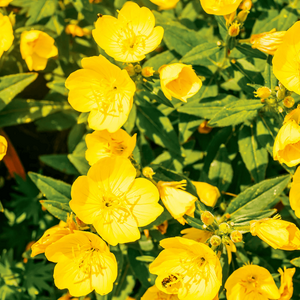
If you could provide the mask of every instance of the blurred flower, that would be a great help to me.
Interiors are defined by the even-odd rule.
[[[134,76],[136,74],[135,69],[133,65],[134,64],[128,64],[124,69],[128,72],[129,76]]]
[[[266,32],[252,35],[250,39],[250,43],[252,44],[252,48],[257,49],[267,54],[274,55],[279,46],[283,43],[283,40],[286,33],[286,31],[278,31],[277,33],[275,28],[270,31],[271,32]]]
[[[280,267],[278,271],[280,273],[281,277],[281,285],[279,289],[280,295],[280,296],[279,300],[290,300],[293,295],[293,283],[292,278],[295,273],[296,269],[294,268],[285,269],[287,268],[285,266],[283,271]]]
[[[275,139],[273,149],[273,159],[285,164],[290,167],[295,166],[300,163],[300,128],[299,124],[300,120],[300,107],[293,110],[287,115],[284,120],[283,125],[280,129]]]
[[[12,45],[14,38],[12,25],[8,16],[5,16],[0,13],[0,42],[1,40],[0,47],[0,59],[3,54],[3,52],[8,50]]]
[[[79,26],[75,24],[70,24],[68,25],[67,25],[65,30],[67,34],[69,34],[73,36],[74,37],[76,36],[81,37],[90,34],[91,32],[90,30],[84,29]]]
[[[149,224],[157,218],[163,211],[163,207],[158,204],[159,198],[159,194],[157,189],[153,183],[146,179],[142,178],[135,179],[136,175],[136,170],[128,159],[117,156],[113,158],[104,158],[91,166],[86,176],[79,176],[72,185],[70,206],[79,218],[87,224],[92,224],[100,236],[111,245],[116,245],[119,243],[131,242],[140,239],[140,232],[138,228]]]
[[[147,290],[141,298],[141,300],[179,300],[177,294],[173,294],[165,293],[162,291],[160,291],[155,285],[151,287],[147,289]]]
[[[204,244],[192,240],[178,237],[164,239],[159,244],[164,248],[165,248],[149,266],[149,271],[154,274],[158,275],[155,283],[159,290],[169,294],[178,294],[178,299],[187,299],[212,300],[217,295],[221,285],[222,285],[222,270],[219,259],[211,248]]]
[[[143,68],[141,72],[144,77],[149,77],[153,76],[153,75],[155,71],[154,72],[153,67],[147,67]]]
[[[273,70],[274,74],[277,78],[287,89],[296,93],[300,95],[300,76],[299,69],[300,59],[299,55],[300,47],[300,38],[299,34],[300,28],[300,21],[298,21],[290,28],[289,28],[284,37],[282,44],[278,48],[274,56],[273,61]]]
[[[214,186],[204,182],[200,182],[192,181],[193,184],[196,188],[198,196],[203,203],[208,206],[213,207],[214,207],[217,201],[221,195],[218,188]]]
[[[208,239],[213,235],[213,232],[208,231],[195,228],[191,227],[193,228],[187,228],[181,231],[181,234],[183,234],[183,238],[189,239],[202,243],[207,243]]]
[[[32,30],[30,31],[25,31],[21,33],[20,49],[22,57],[25,61],[29,70],[31,71],[34,70],[36,71],[45,69],[49,58],[56,56],[58,53],[57,47],[54,44],[54,39],[44,32],[37,30]]]
[[[201,134],[207,134],[211,132],[213,128],[209,126],[207,126],[208,122],[209,121],[204,120],[206,121],[204,121],[200,124],[198,128],[198,132]]]
[[[278,299],[280,295],[279,291],[269,271],[262,267],[255,265],[247,265],[238,269],[231,274],[227,280],[225,284],[226,294],[227,300],[232,300],[259,299],[263,300],[274,299]]]
[[[159,6],[158,9],[161,10],[167,10],[175,8],[177,3],[180,1],[178,0],[149,0],[153,3]]]
[[[91,165],[95,164],[98,160],[105,157],[120,156],[127,158],[130,156],[135,147],[136,143],[136,134],[131,137],[127,132],[122,129],[120,129],[113,133],[109,133],[107,130],[97,131],[87,135],[85,139],[87,147],[85,155],[86,159],[89,163]]]
[[[146,54],[154,50],[161,42],[164,30],[159,26],[155,27],[155,19],[153,13],[148,8],[144,7],[140,8],[136,3],[130,1],[125,3],[123,7],[119,12],[118,19],[114,17],[106,15],[101,15],[98,19],[95,26],[97,28],[93,30],[93,36],[96,42],[108,55],[112,56],[115,60],[123,62],[135,62],[143,60]]]
[[[235,36],[239,35],[240,31],[240,24],[235,22],[236,23],[234,23],[229,27],[228,32],[229,36],[233,37],[237,37]]]
[[[6,139],[5,138],[5,137],[0,135],[0,159],[1,161],[6,154],[7,150],[7,148],[8,144]]]
[[[92,129],[98,130],[102,130],[106,129],[110,132],[115,132],[126,122],[132,106],[133,98],[136,89],[135,84],[129,76],[126,70],[122,70],[118,67],[110,62],[102,55],[82,59],[82,65],[83,69],[73,72],[67,79],[65,85],[70,90],[68,100],[72,107],[76,110],[82,112],[87,112],[91,111],[88,119],[89,125]]]
[[[159,191],[160,197],[164,204],[167,209],[174,218],[179,222],[184,225],[186,222],[183,216],[186,214],[190,216],[194,216],[195,206],[195,202],[197,198],[191,194],[185,191],[186,181],[187,180],[183,180],[178,182],[170,182],[160,181],[156,184]]]
[[[290,191],[289,196],[290,205],[291,207],[294,211],[297,217],[300,218],[300,167],[298,167],[293,177],[293,182],[292,182]]]
[[[200,2],[204,11],[208,14],[221,15],[227,15],[231,13],[236,10],[242,1],[243,0],[221,0],[223,1],[217,0],[200,0]]]
[[[0,0],[0,7],[5,7],[9,5],[9,3],[13,1],[14,0]],[[2,29],[0,26],[1,30],[2,32]]]
[[[267,218],[257,221],[250,221],[250,231],[253,236],[258,236],[262,240],[268,244],[275,249],[288,250],[296,250],[300,248],[300,231],[295,224],[282,220],[274,218]]]
[[[295,102],[294,98],[290,96],[286,96],[288,97],[285,97],[283,101],[283,105],[288,108],[292,108],[294,106]]]
[[[114,255],[110,252],[108,247],[104,241],[98,236],[90,232],[76,231],[74,233],[63,237],[58,241],[49,246],[46,250],[45,254],[48,260],[57,263],[54,269],[54,281],[56,286],[60,289],[68,289],[71,295],[78,297],[87,295],[95,289],[98,294],[103,295],[107,294],[112,291],[114,282],[117,276],[117,263]]]
[[[266,98],[270,97],[271,93],[272,93],[271,89],[270,89],[267,87],[262,87],[258,88],[256,92],[253,93],[256,94],[255,97],[258,97],[262,99],[266,99]]]
[[[243,0],[241,4],[239,5],[239,9],[244,10],[249,10],[251,9],[253,4],[252,1],[253,0]]]
[[[202,85],[202,83],[190,65],[186,65],[181,63],[174,63],[176,64],[164,65],[159,69],[161,85],[161,88],[165,96],[170,100],[172,100],[172,97],[176,98],[184,102],[187,102],[187,98],[194,96],[198,92]]]

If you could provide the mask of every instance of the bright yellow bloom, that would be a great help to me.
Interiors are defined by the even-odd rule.
[[[261,300],[278,299],[280,295],[279,291],[269,271],[262,267],[255,265],[247,265],[238,269],[232,273],[226,281],[225,285],[227,300],[248,300],[257,299]]]
[[[167,209],[174,218],[179,222],[184,225],[186,222],[183,216],[186,214],[190,216],[194,216],[195,206],[195,201],[197,201],[197,198],[191,194],[185,191],[186,181],[187,180],[183,180],[179,182],[170,182],[158,181],[157,187],[159,191],[160,197],[164,204]]]
[[[89,169],[87,176],[79,176],[72,185],[70,206],[79,218],[87,224],[92,224],[100,236],[111,245],[116,245],[119,243],[131,242],[140,239],[140,232],[138,227],[145,226],[149,224],[153,221],[162,213],[163,209],[158,203],[159,199],[159,194],[157,189],[153,183],[146,179],[142,178],[135,179],[136,175],[136,170],[128,159],[117,157],[111,158],[103,158]]]
[[[257,221],[250,221],[250,231],[253,236],[258,236],[262,240],[268,244],[275,249],[288,250],[296,250],[300,248],[300,230],[296,226],[296,225],[287,221],[282,220],[274,218],[267,218]]]
[[[276,29],[272,29],[270,32],[266,32],[258,34],[255,34],[251,36],[250,41],[252,45],[252,48],[257,49],[267,54],[274,55],[278,48],[283,42],[284,37],[286,33],[286,31],[280,31],[276,32]]]
[[[200,182],[192,181],[193,184],[196,188],[198,196],[203,203],[208,206],[213,207],[214,207],[217,201],[221,195],[218,188],[214,186],[204,182]]]
[[[144,77],[149,77],[153,76],[153,75],[155,72],[153,68],[154,67],[147,67],[143,68],[141,72]]]
[[[290,300],[293,294],[293,283],[292,278],[295,273],[296,269],[294,268],[285,269],[287,268],[285,266],[283,271],[280,267],[278,271],[280,273],[281,277],[281,285],[279,289],[280,295],[280,296],[279,300]]]
[[[253,93],[256,94],[255,97],[258,97],[262,99],[266,99],[266,98],[270,97],[271,93],[272,93],[271,89],[270,89],[267,87],[262,87],[258,88],[256,92]]]
[[[75,24],[70,24],[68,25],[67,25],[65,30],[67,34],[69,34],[73,36],[74,37],[76,36],[81,37],[90,34],[91,32],[90,30],[84,29],[79,26]]]
[[[290,205],[293,210],[294,210],[297,217],[300,218],[300,167],[298,167],[293,177],[293,182],[292,182],[290,191],[289,196]]]
[[[87,295],[95,289],[98,294],[103,295],[107,294],[112,291],[114,282],[117,276],[117,263],[114,255],[110,252],[108,247],[104,241],[98,236],[90,232],[76,231],[74,233],[63,237],[58,241],[47,247],[45,254],[48,260],[57,263],[54,269],[54,284],[60,289],[68,289],[71,295],[78,297]]]
[[[161,88],[165,96],[170,100],[174,97],[184,102],[187,102],[187,98],[194,96],[198,92],[202,85],[202,81],[198,77],[195,72],[190,65],[186,65],[181,63],[174,63],[176,64],[164,65],[159,69],[161,85]]]
[[[282,44],[278,48],[274,56],[273,61],[273,70],[274,74],[277,78],[288,90],[293,91],[298,94],[300,94],[300,76],[299,69],[300,59],[299,55],[300,47],[300,39],[299,35],[300,27],[300,21],[298,21],[290,28],[289,28],[284,37]]]
[[[155,285],[149,288],[148,288],[144,295],[141,298],[141,300],[179,300],[177,294],[168,294],[161,291],[160,291]]]
[[[97,131],[87,135],[85,141],[86,141],[87,149],[85,156],[90,165],[94,164],[101,159],[105,157],[120,156],[127,158],[130,156],[135,147],[136,143],[136,134],[131,137],[127,132],[122,129],[120,129],[113,133],[109,133],[107,130]]]
[[[149,0],[153,3],[159,6],[158,10],[167,10],[175,8],[177,3],[180,1],[178,0]]]
[[[243,0],[200,0],[202,7],[207,14],[222,15],[227,15],[231,13],[236,10],[242,1]]]
[[[0,7],[5,7],[9,5],[9,3],[13,1],[14,0],[0,0]],[[1,30],[2,32],[2,29],[0,26]]]
[[[36,71],[45,69],[49,58],[56,56],[58,53],[57,47],[54,44],[54,39],[44,32],[37,30],[32,30],[30,31],[25,31],[21,34],[20,49],[22,57],[25,61],[29,70],[31,71],[34,70]]]
[[[7,141],[4,136],[1,136],[0,134],[0,159],[1,161],[6,154],[8,145]]]
[[[72,107],[76,110],[82,112],[87,112],[91,111],[88,119],[89,125],[92,129],[99,130],[104,130],[106,129],[110,132],[116,132],[126,122],[132,106],[133,98],[136,88],[135,84],[129,76],[126,70],[121,70],[120,68],[108,61],[105,57],[101,55],[82,59],[82,65],[83,69],[73,72],[67,79],[65,85],[70,90],[68,100]]]
[[[115,60],[123,62],[135,62],[143,60],[146,54],[156,49],[161,42],[164,30],[159,26],[155,27],[155,19],[153,13],[148,8],[144,7],[140,8],[136,3],[130,1],[125,3],[123,7],[119,12],[118,18],[106,15],[99,17],[96,23],[96,28],[92,33],[96,42],[108,55],[112,56]]]
[[[5,16],[0,13],[0,42],[1,40],[0,47],[0,59],[3,54],[3,52],[8,50],[11,46],[13,42],[14,38],[12,25],[10,21],[8,16]]]
[[[300,128],[299,124],[300,120],[300,107],[293,110],[285,117],[283,125],[280,129],[275,139],[273,149],[273,159],[285,164],[290,167],[295,166],[300,163]]]
[[[208,231],[195,228],[191,227],[193,228],[187,228],[181,231],[181,234],[183,234],[183,238],[189,239],[202,243],[207,243],[208,239],[213,235],[213,232]]]
[[[212,300],[217,295],[221,285],[222,285],[222,271],[219,259],[211,248],[204,244],[192,240],[178,237],[161,240],[160,244],[164,249],[149,267],[150,272],[158,275],[155,283],[159,290],[169,294],[178,294],[178,299],[191,300]]]

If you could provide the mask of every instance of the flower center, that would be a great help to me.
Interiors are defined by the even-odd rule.
[[[119,141],[113,141],[112,146],[112,153],[118,155],[122,155],[123,153],[126,149],[127,148],[125,144]]]
[[[171,274],[167,277],[165,277],[162,281],[162,283],[161,281],[163,287],[166,288],[170,287],[170,286],[179,282],[182,280],[182,276],[181,278],[180,274],[174,273],[176,274]]]
[[[119,206],[120,202],[121,202],[119,197],[116,197],[116,196],[112,194],[107,194],[109,195],[104,195],[103,197],[103,201],[104,207],[108,208],[112,208],[118,206]]]

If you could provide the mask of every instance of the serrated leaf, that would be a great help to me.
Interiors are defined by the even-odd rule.
[[[268,162],[268,153],[266,149],[259,146],[256,139],[256,135],[255,128],[253,128],[253,125],[248,126],[244,125],[239,132],[238,140],[239,150],[243,160],[246,166],[254,180],[257,183],[265,179],[265,174]]]
[[[19,74],[9,75],[0,77],[0,110],[2,110],[16,95],[22,91],[31,83],[36,79],[38,74],[36,73],[21,73]]]
[[[61,203],[69,203],[69,202],[71,198],[71,186],[68,184],[62,181],[51,178],[37,173],[29,172],[29,176],[31,180],[35,183],[38,188],[43,194],[47,199],[49,199],[54,200]]]
[[[26,23],[27,26],[32,25],[36,23],[44,18],[52,16],[55,13],[58,2],[57,0],[32,0],[31,3],[30,7],[28,12],[29,18]]]
[[[68,214],[72,213],[71,209],[68,204],[56,201],[48,200],[40,200],[40,202],[48,211],[50,213],[57,218],[65,222],[67,221]]]

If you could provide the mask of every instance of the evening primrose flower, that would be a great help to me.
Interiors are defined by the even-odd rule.
[[[277,32],[275,28],[271,30],[272,31],[252,35],[250,39],[250,43],[252,44],[252,48],[257,49],[267,54],[274,55],[278,48],[283,42],[284,37],[286,33],[286,31],[278,31]]]
[[[275,53],[272,63],[273,63],[273,70],[274,74],[279,81],[289,90],[294,92],[300,95],[300,75],[299,70],[300,58],[299,54],[300,48],[300,39],[299,35],[300,27],[300,21],[298,21],[290,28],[289,28],[284,37],[282,44],[280,45]]]
[[[236,10],[242,1],[243,0],[200,0],[200,2],[204,11],[208,14],[219,15],[227,15],[231,13]]]
[[[221,195],[218,188],[214,186],[204,182],[200,182],[192,181],[193,184],[196,188],[198,196],[199,197],[201,202],[202,202],[206,205],[212,207],[214,207],[217,201]]]
[[[92,33],[96,42],[108,55],[113,57],[115,60],[123,62],[138,62],[145,58],[146,54],[154,50],[161,42],[164,30],[159,26],[155,27],[155,19],[153,13],[148,8],[144,7],[140,8],[136,3],[130,1],[125,3],[123,7],[119,12],[118,18],[106,15],[101,15],[98,19],[95,25],[96,29]]]
[[[135,147],[136,143],[136,134],[131,137],[127,132],[122,129],[120,129],[113,133],[109,133],[107,130],[97,131],[87,135],[85,139],[87,147],[87,152],[86,150],[85,156],[90,165],[94,164],[100,159],[105,157],[120,156],[127,158],[130,156]]]
[[[183,234],[183,238],[189,239],[202,243],[206,243],[213,234],[213,232],[208,231],[195,228],[191,227],[193,228],[187,228],[181,231],[180,233]]]
[[[257,299],[264,300],[275,299],[279,299],[280,295],[279,291],[269,271],[262,267],[255,265],[247,265],[238,269],[231,274],[227,280],[225,284],[226,294],[227,300],[234,300]]]
[[[159,244],[164,248],[165,248],[149,266],[149,271],[154,274],[158,275],[155,283],[159,290],[169,294],[178,294],[179,299],[191,300],[195,299],[200,300],[212,300],[217,295],[221,285],[222,285],[222,270],[219,259],[211,248],[204,244],[192,240],[178,237],[164,239]]]
[[[167,10],[175,8],[177,3],[180,1],[178,0],[149,0],[153,3],[159,6],[158,9],[161,10]]]
[[[290,205],[291,207],[294,211],[297,217],[300,218],[300,168],[298,167],[293,177],[293,182],[292,182],[290,191],[289,196]]]
[[[288,270],[285,266],[283,271],[280,267],[278,270],[281,276],[281,285],[279,289],[280,295],[280,299],[278,300],[290,300],[293,295],[293,283],[292,278],[295,273],[296,269],[294,268],[288,268]]]
[[[186,214],[193,217],[195,209],[195,202],[197,198],[191,194],[185,191],[186,181],[187,180],[183,180],[178,182],[170,182],[158,181],[157,187],[159,191],[160,197],[164,204],[167,209],[174,218],[179,222],[184,225],[186,222],[183,216]]]
[[[1,136],[0,134],[0,159],[1,161],[6,154],[8,145],[7,141],[4,136]]]
[[[273,149],[273,159],[285,164],[290,167],[295,166],[300,163],[300,128],[299,124],[300,120],[300,106],[290,112],[285,118],[283,124],[278,133],[275,139]]]
[[[274,218],[264,218],[266,219],[250,221],[250,231],[253,236],[258,236],[262,240],[268,244],[275,249],[288,250],[298,250],[300,247],[300,230],[296,226],[296,225],[287,221],[282,220]]]
[[[28,31],[25,31],[21,33],[20,49],[22,57],[25,61],[29,70],[32,71],[44,70],[47,64],[49,58],[56,56],[58,54],[58,50],[54,43],[54,39],[44,32],[37,30],[32,30]]]
[[[103,130],[107,129],[110,132],[116,132],[126,122],[132,106],[133,98],[136,88],[135,84],[129,76],[126,70],[122,70],[118,67],[107,60],[104,56],[100,55],[82,59],[82,65],[83,69],[73,72],[67,79],[65,85],[70,90],[68,100],[72,107],[76,110],[82,112],[90,112],[88,120],[89,125],[92,129],[99,130]]]
[[[12,2],[14,0],[0,0],[0,7],[5,7],[9,5],[11,1]],[[1,30],[2,30],[2,29],[0,26]]]
[[[172,100],[172,97],[176,98],[184,102],[187,102],[187,98],[194,96],[198,92],[202,85],[202,81],[198,77],[195,72],[190,65],[187,65],[180,63],[171,64],[162,66],[159,70],[160,76],[161,88],[165,96],[170,100]]]
[[[76,36],[81,37],[87,35],[91,33],[90,30],[84,29],[79,26],[75,24],[68,24],[65,29],[66,33],[72,35],[74,37]]]
[[[157,218],[163,211],[163,207],[158,204],[159,198],[159,194],[157,189],[153,183],[146,179],[142,178],[135,179],[136,175],[136,170],[128,159],[117,156],[112,158],[104,158],[91,166],[86,176],[79,176],[72,185],[70,207],[83,222],[93,225],[100,236],[111,245],[116,245],[120,243],[132,242],[140,238],[140,232],[138,228],[149,224]]]
[[[1,40],[0,47],[0,59],[4,52],[5,51],[7,51],[11,46],[13,42],[14,38],[12,25],[10,21],[8,16],[5,16],[0,13],[0,42]],[[0,5],[1,7],[1,3],[0,1]],[[2,5],[5,6],[7,5]]]
[[[45,254],[48,260],[57,263],[54,269],[54,284],[60,289],[68,289],[71,295],[78,297],[87,295],[95,289],[96,292],[101,295],[105,295],[112,291],[114,282],[117,276],[117,263],[114,255],[110,252],[108,247],[104,241],[98,236],[90,232],[78,231],[74,231],[74,233],[65,236],[51,245],[47,247]]]
[[[178,295],[176,294],[172,294],[164,293],[164,292],[160,290],[159,290],[155,285],[151,287],[147,289],[147,290],[141,298],[141,300],[179,300]]]

